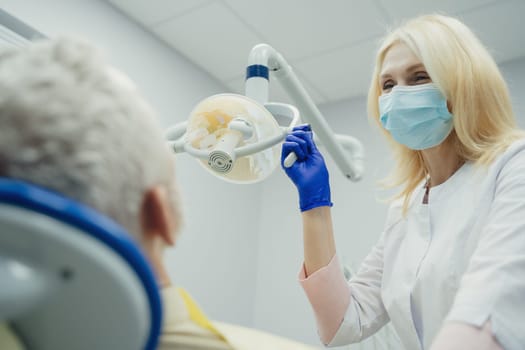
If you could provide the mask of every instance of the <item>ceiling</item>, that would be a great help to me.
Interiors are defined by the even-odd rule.
[[[290,64],[309,93],[317,104],[321,104],[358,96],[366,95],[376,46],[387,28],[391,28],[403,20],[420,14],[437,12],[457,16],[472,29],[489,49],[499,63],[525,56],[522,21],[525,13],[525,0],[297,0],[107,0],[113,5],[221,82],[231,91],[241,93],[244,89],[244,73],[250,48],[261,42],[269,44],[279,51]],[[286,94],[278,84],[271,83],[270,100],[288,102]]]

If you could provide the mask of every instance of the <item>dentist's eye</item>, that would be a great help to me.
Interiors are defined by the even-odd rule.
[[[414,76],[413,81],[419,84],[430,82],[431,82],[431,80],[429,76],[426,72],[417,72]]]
[[[393,81],[389,80],[388,80],[383,83],[382,88],[383,92],[387,92],[391,90],[395,85]]]

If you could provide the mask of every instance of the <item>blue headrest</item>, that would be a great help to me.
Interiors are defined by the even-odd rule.
[[[108,246],[125,261],[126,261],[142,283],[146,292],[151,312],[151,324],[150,333],[146,345],[147,350],[152,350],[156,348],[161,330],[162,320],[162,309],[161,300],[156,280],[148,263],[134,242],[126,231],[112,220],[81,204],[58,194],[40,187],[17,180],[0,177],[0,203],[3,203],[28,209],[50,217],[75,227]]]

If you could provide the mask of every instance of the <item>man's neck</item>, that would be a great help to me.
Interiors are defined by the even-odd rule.
[[[159,288],[163,288],[167,287],[171,285],[171,280],[168,273],[163,260],[162,254],[148,254],[148,259],[151,266],[155,274]]]

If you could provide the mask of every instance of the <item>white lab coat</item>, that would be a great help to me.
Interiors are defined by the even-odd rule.
[[[401,215],[401,202],[393,203],[389,210],[384,231],[379,241],[367,257],[355,277],[349,282],[352,297],[343,321],[329,347],[356,342],[376,331],[390,320],[406,349],[428,349],[445,321],[458,321],[481,327],[490,318],[493,332],[501,345],[508,350],[525,349],[525,141],[518,141],[497,158],[489,168],[479,168],[467,162],[443,184],[430,189],[429,204],[422,204],[424,192],[423,183],[414,193],[407,217]]]

